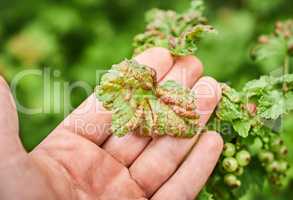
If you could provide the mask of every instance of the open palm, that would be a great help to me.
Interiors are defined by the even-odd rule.
[[[194,199],[205,183],[212,171],[222,150],[223,143],[221,138],[217,133],[209,132],[190,138],[177,138],[166,136],[158,138],[141,137],[131,133],[121,138],[109,134],[109,125],[111,121],[111,113],[105,110],[93,94],[84,102],[69,116],[37,147],[30,153],[25,152],[18,137],[18,126],[17,113],[7,84],[0,78],[0,196],[0,200],[25,199],[23,200],[60,199],[65,200],[69,199],[130,200],[146,199],[175,200],[185,200]],[[134,58],[139,62],[154,68],[157,72],[157,77],[160,82],[172,79],[187,87],[192,88],[197,96],[198,112],[200,116],[200,125],[204,126],[217,104],[221,96],[221,90],[218,84],[214,79],[207,77],[202,77],[202,65],[196,58],[191,56],[178,58],[173,58],[167,50],[160,48],[152,48]]]

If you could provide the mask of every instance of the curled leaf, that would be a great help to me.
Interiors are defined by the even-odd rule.
[[[113,66],[111,70],[102,77],[101,82],[96,91],[98,99],[102,102],[105,107],[113,112],[112,121],[112,132],[119,137],[135,130],[140,134],[149,136],[154,135],[162,135],[183,136],[185,137],[192,136],[197,133],[198,117],[196,111],[196,100],[195,96],[190,90],[183,87],[173,81],[167,81],[161,85],[157,84],[155,72],[150,68],[140,64],[133,60],[126,60],[121,63]]]
[[[198,43],[204,34],[204,33],[215,32],[213,28],[209,25],[207,25],[207,19],[203,15],[204,8],[202,0],[198,0],[196,1],[192,1],[192,5],[191,8],[182,14],[179,14],[173,11],[166,11],[158,9],[154,9],[148,12],[146,16],[146,20],[148,24],[144,33],[139,34],[134,38],[134,42],[135,54],[139,53],[149,48],[154,47],[163,47],[169,49],[172,54],[176,56],[183,56],[190,55],[194,54],[197,50]]]

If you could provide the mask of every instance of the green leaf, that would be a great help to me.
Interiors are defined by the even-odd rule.
[[[270,82],[270,78],[267,76],[263,76],[259,79],[250,81],[247,83],[246,84],[243,89],[243,93],[244,91],[246,95],[244,96],[247,98],[249,98],[255,95],[259,95],[263,93],[266,90],[272,86]]]
[[[275,120],[283,114],[285,113],[285,102],[283,93],[279,91],[275,90],[267,94],[262,96],[259,100],[259,108],[258,115],[263,118],[266,119],[270,119]]]
[[[282,66],[285,58],[287,54],[287,45],[286,41],[283,37],[279,37],[271,36],[273,37],[269,37],[268,42],[269,43],[261,44],[254,49],[253,53],[256,61],[261,65],[265,72],[270,72],[276,68]]]
[[[249,134],[249,133],[251,126],[251,122],[252,124],[251,120],[240,119],[240,120],[233,121],[233,127],[235,131],[239,134],[239,136],[243,137],[247,137]]]

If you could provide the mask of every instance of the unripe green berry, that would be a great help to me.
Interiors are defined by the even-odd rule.
[[[242,167],[238,167],[236,171],[235,170],[235,175],[240,176],[244,173],[244,168]]]
[[[288,154],[288,148],[284,145],[280,146],[280,147],[277,152],[278,156],[281,157],[286,157]]]
[[[249,152],[245,150],[243,150],[239,151],[236,155],[236,158],[239,165],[242,166],[247,166],[249,164],[251,160],[251,156]]]
[[[279,161],[278,172],[281,173],[285,173],[287,171],[288,167],[288,162],[284,161]]]
[[[269,178],[272,184],[279,186],[281,185],[281,180],[279,175],[273,174],[275,175],[270,176]]]
[[[259,161],[260,160],[262,162],[269,163],[273,161],[274,159],[274,155],[273,153],[269,151],[264,150],[262,151],[258,154]]]
[[[225,184],[229,186],[230,187],[237,188],[241,186],[241,184],[240,180],[238,180],[236,176],[232,174],[228,174],[224,176],[224,180]]]
[[[266,166],[266,171],[269,173],[273,173],[278,171],[279,165],[280,164],[276,161],[274,161],[270,163]]]
[[[229,172],[233,172],[237,170],[238,166],[237,160],[235,158],[231,157],[226,157],[228,158],[224,158],[223,162],[222,160],[222,165],[225,171]]]
[[[274,137],[276,138],[272,138],[271,141],[270,146],[271,144],[271,149],[276,152],[278,151],[281,145],[283,145],[284,142],[283,141],[280,137]]]
[[[236,152],[236,148],[234,144],[230,143],[225,143],[224,148],[223,155],[227,157],[232,157]]]
[[[270,167],[273,173],[274,172],[281,173],[285,173],[288,168],[288,163],[285,161],[274,161]]]

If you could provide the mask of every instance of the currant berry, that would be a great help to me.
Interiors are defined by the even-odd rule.
[[[249,152],[245,150],[243,150],[239,151],[236,155],[236,158],[239,165],[242,166],[247,166],[249,164],[251,160],[251,156]]]
[[[258,155],[259,160],[262,162],[268,163],[273,161],[274,159],[274,154],[271,152],[266,150],[262,150],[264,151],[261,151]]]
[[[224,148],[223,155],[227,157],[232,157],[236,152],[236,148],[234,144],[230,143],[225,143]]]
[[[288,167],[288,162],[284,161],[279,161],[278,164],[279,164],[278,168],[278,172],[281,173],[285,173],[287,171]]]
[[[229,157],[225,158],[222,162],[222,165],[225,171],[229,172],[233,172],[237,170],[238,166],[237,160],[235,158],[231,157]]]
[[[266,170],[269,174],[270,173],[278,172],[279,164],[277,161],[274,161],[270,163],[266,166]]]
[[[274,137],[276,138],[272,138],[270,144],[273,151],[277,152],[280,148],[281,144],[282,146],[284,142],[283,141],[280,137]]]
[[[241,186],[241,184],[240,180],[238,180],[236,176],[232,174],[226,174],[224,177],[224,181],[227,186],[228,184],[228,186],[233,188],[237,188]]]
[[[286,157],[288,154],[288,148],[284,145],[280,146],[280,147],[277,152],[277,155],[280,157]]]
[[[242,167],[238,167],[236,171],[235,170],[235,175],[240,176],[244,173],[244,168]]]

